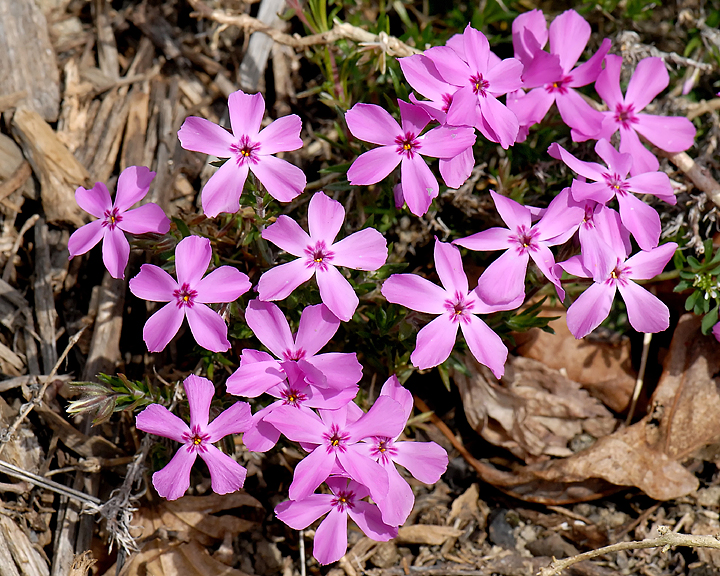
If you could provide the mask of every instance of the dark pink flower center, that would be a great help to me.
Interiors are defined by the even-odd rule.
[[[185,443],[191,452],[204,452],[207,450],[205,443],[208,441],[209,435],[202,432],[199,426],[195,425],[189,433],[183,433],[182,438]]]
[[[631,268],[619,259],[618,260],[616,267],[611,271],[609,276],[605,283],[611,285],[619,284],[623,285],[627,285],[629,281],[629,276],[631,273]]]
[[[448,112],[453,100],[453,95],[449,93],[446,93],[442,95],[443,105],[441,109],[444,113]]]
[[[284,405],[290,405],[296,407],[303,403],[307,400],[307,395],[289,386],[288,385],[281,393],[282,400]]]
[[[122,221],[122,217],[117,208],[113,208],[110,210],[106,210],[104,213],[104,219],[102,223],[102,227],[108,227],[111,231],[114,230],[118,223]]]
[[[595,229],[594,222],[594,208],[589,205],[585,206],[584,212],[584,216],[581,225],[588,229]]]
[[[458,292],[456,292],[453,298],[445,301],[444,306],[450,315],[451,322],[456,323],[462,321],[466,323],[470,321],[470,315],[474,306],[473,300],[467,300],[465,295]]]
[[[285,360],[298,361],[306,356],[306,352],[301,348],[294,350],[286,349],[283,353],[283,359]]]
[[[342,490],[336,494],[334,499],[331,501],[331,505],[336,508],[342,513],[345,509],[353,509],[354,507],[355,495],[352,491]]]
[[[190,288],[187,283],[183,283],[181,287],[173,292],[173,296],[176,300],[176,303],[179,308],[186,307],[190,308],[194,305],[194,301],[197,296],[197,291]]]
[[[237,166],[242,166],[246,163],[256,164],[259,161],[257,152],[260,148],[260,143],[253,142],[244,134],[240,139],[238,143],[232,144],[230,147],[232,153],[235,154]]]
[[[393,439],[386,437],[375,437],[373,440],[373,444],[371,452],[371,456],[384,464],[389,463],[392,459],[393,456],[397,455],[397,449],[395,448]]]
[[[318,268],[323,271],[326,271],[334,256],[334,253],[327,248],[324,241],[322,240],[316,242],[314,246],[306,246],[305,253],[307,257],[306,266]]]
[[[620,177],[620,175],[616,173],[611,174],[609,173],[604,173],[603,175],[606,182],[609,188],[617,195],[621,195],[626,194],[629,189],[629,185],[624,178]]]
[[[524,254],[530,251],[534,251],[538,249],[538,244],[535,238],[538,234],[538,232],[532,229],[528,230],[525,226],[521,226],[517,229],[516,234],[510,237],[510,241],[517,243],[516,251],[517,250],[519,254]]]
[[[395,142],[397,146],[396,150],[398,154],[406,156],[408,159],[412,159],[421,146],[420,142],[417,139],[415,134],[411,132],[407,132],[402,136],[396,137]]]
[[[545,89],[546,87],[547,92],[552,93],[556,92],[560,94],[565,94],[568,92],[568,88],[565,86],[572,80],[572,76],[566,76],[561,79],[545,85]]]
[[[633,124],[638,122],[638,118],[634,113],[634,109],[633,104],[627,105],[617,104],[614,116],[614,120],[618,123],[622,125],[622,127],[628,129]]]
[[[489,88],[489,83],[480,72],[470,78],[471,85],[474,93],[480,96],[485,97]]]
[[[341,431],[337,425],[331,425],[330,432],[323,433],[323,437],[326,443],[327,452],[333,452],[337,451],[346,452],[346,445],[349,438],[349,435]]]

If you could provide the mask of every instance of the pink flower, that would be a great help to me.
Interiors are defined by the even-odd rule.
[[[560,282],[554,270],[555,263],[554,256],[548,247],[564,243],[567,238],[567,232],[578,224],[582,216],[582,208],[569,204],[569,195],[566,189],[553,200],[537,224],[532,225],[532,212],[529,208],[501,195],[491,191],[497,210],[510,229],[495,227],[452,242],[472,250],[484,251],[508,249],[489,266],[480,277],[476,292],[485,302],[493,304],[504,304],[515,301],[521,303],[525,293],[524,287],[527,265],[531,257],[546,278],[555,284],[559,292],[562,293]]]
[[[513,23],[513,42],[516,57],[524,63],[523,86],[532,90],[522,98],[508,98],[508,107],[516,114],[521,125],[528,126],[541,121],[555,102],[563,121],[576,131],[589,135],[597,134],[602,127],[603,115],[589,105],[575,89],[595,81],[600,73],[603,61],[611,45],[609,38],[604,40],[599,50],[587,62],[575,67],[590,37],[591,31],[590,25],[575,10],[568,10],[556,17],[550,26],[549,36],[543,14],[538,9],[518,16]],[[549,37],[550,53],[542,50]]]
[[[244,432],[250,424],[250,406],[244,402],[237,402],[209,423],[209,410],[215,390],[211,381],[191,374],[183,383],[190,408],[190,426],[163,406],[158,404],[151,404],[136,416],[136,427],[144,432],[172,439],[183,444],[166,466],[153,474],[152,481],[159,495],[170,500],[179,499],[190,486],[190,470],[198,455],[205,461],[210,473],[212,490],[219,494],[226,494],[242,488],[246,475],[246,469],[212,444],[229,434],[238,434]]]
[[[130,247],[124,233],[136,234],[153,233],[164,234],[168,232],[170,225],[169,220],[160,207],[154,203],[148,203],[129,211],[130,207],[144,198],[156,173],[145,167],[132,166],[123,171],[118,180],[114,203],[105,184],[99,182],[90,190],[79,187],[74,194],[80,208],[99,219],[81,227],[70,236],[68,243],[70,258],[86,253],[96,245],[100,240],[104,240],[102,249],[103,261],[109,273],[115,278],[124,278],[124,271],[128,262]]]
[[[389,486],[387,497],[377,502],[385,523],[391,525],[402,525],[410,514],[414,503],[414,495],[411,488],[395,467],[396,463],[407,469],[417,480],[429,484],[435,484],[446,470],[448,463],[448,456],[445,450],[434,442],[421,442],[399,441],[397,437],[374,437],[365,440],[369,456],[381,464],[388,474]],[[389,396],[402,405],[406,422],[412,413],[413,403],[412,394],[399,383],[397,377],[393,375],[384,383],[380,396]]]
[[[608,315],[617,290],[621,293],[627,309],[628,319],[633,328],[640,332],[653,333],[665,330],[669,325],[669,309],[658,298],[631,280],[651,279],[662,271],[677,249],[677,243],[670,242],[648,251],[642,251],[626,260],[623,243],[613,242],[611,247],[616,257],[606,260],[612,263],[603,270],[589,271],[579,255],[559,264],[566,272],[579,277],[594,278],[595,282],[573,302],[567,313],[567,324],[572,334],[578,339],[584,337],[597,327]]]
[[[144,264],[137,276],[130,280],[129,287],[134,295],[149,301],[170,302],[149,318],[143,329],[143,337],[150,352],[158,352],[164,349],[179,329],[186,316],[192,333],[198,345],[215,352],[227,351],[231,346],[227,338],[227,325],[220,315],[208,307],[206,303],[226,303],[234,301],[247,291],[251,286],[247,276],[231,266],[221,266],[202,278],[211,261],[212,253],[209,239],[196,236],[189,236],[178,243],[175,253],[177,281],[164,270],[155,265]]]
[[[712,331],[713,336],[720,342],[720,321],[713,326]]]
[[[284,368],[290,363],[296,365],[303,376],[317,386],[341,389],[355,386],[362,376],[362,368],[355,353],[332,353],[318,354],[319,350],[328,343],[339,327],[341,321],[323,304],[305,307],[301,315],[297,334],[293,335],[285,316],[275,304],[253,299],[248,305],[245,314],[245,320],[258,338],[279,360],[271,359],[260,362],[244,363],[227,379],[227,391],[234,395],[252,397],[258,396],[285,379]]]
[[[425,52],[425,56],[431,59],[440,75],[447,83],[457,87],[447,112],[446,124],[457,126],[474,126],[489,140],[500,143],[503,148],[507,148],[515,142],[518,134],[519,125],[516,116],[503,104],[499,102],[498,97],[520,88],[522,84],[521,78],[522,66],[521,62],[513,58],[501,60],[491,52],[487,38],[479,31],[468,25],[461,37],[445,46],[431,48]]]
[[[575,141],[591,138],[604,138],[608,140],[616,131],[620,131],[620,152],[630,154],[633,158],[633,164],[630,172],[633,176],[645,172],[654,172],[658,170],[659,163],[656,157],[639,141],[638,133],[660,149],[673,153],[681,152],[692,146],[696,131],[692,123],[686,118],[648,115],[640,113],[669,83],[669,76],[662,59],[655,57],[647,57],[639,62],[629,83],[624,97],[620,89],[620,75],[622,64],[622,57],[608,54],[605,61],[605,68],[598,77],[595,87],[598,93],[608,106],[609,111],[603,112],[604,118],[602,130],[596,136],[586,135],[574,136]]]
[[[473,129],[468,127],[460,128],[445,126],[437,127],[424,134],[420,135],[432,118],[420,107],[398,100],[402,126],[397,123],[388,112],[379,106],[368,104],[357,104],[345,114],[349,130],[357,138],[380,146],[359,156],[348,170],[348,179],[352,185],[367,185],[379,182],[400,164],[402,189],[404,198],[411,212],[419,216],[425,214],[439,191],[438,183],[422,156],[450,159],[463,153],[472,147],[476,139]]]
[[[664,172],[646,172],[627,178],[633,164],[632,155],[620,153],[604,138],[596,143],[595,152],[607,163],[607,168],[596,163],[582,162],[556,143],[551,145],[549,151],[551,156],[558,157],[576,173],[594,182],[574,180],[571,187],[573,197],[576,201],[591,200],[605,204],[616,196],[621,218],[624,226],[632,233],[641,249],[648,250],[658,245],[661,229],[660,219],[656,210],[632,194],[651,194],[673,205],[676,201],[669,178]]]
[[[222,212],[236,213],[239,209],[239,201],[249,170],[259,179],[269,194],[279,201],[288,202],[305,190],[306,178],[302,170],[286,161],[272,156],[278,152],[296,150],[303,146],[299,135],[302,125],[300,118],[296,115],[289,115],[278,119],[260,131],[265,109],[265,101],[261,94],[249,95],[239,90],[229,95],[228,104],[232,133],[206,119],[189,116],[177,133],[183,148],[229,159],[213,175],[202,190],[202,202],[204,213],[211,218]]]
[[[260,300],[268,301],[284,299],[300,285],[316,275],[321,299],[333,314],[343,321],[349,321],[356,309],[359,301],[351,285],[339,271],[337,266],[359,270],[374,271],[381,267],[387,259],[387,244],[385,238],[376,229],[368,228],[353,233],[335,244],[334,240],[341,228],[346,212],[340,203],[328,197],[322,192],[318,192],[310,199],[308,214],[309,235],[290,217],[282,215],[262,232],[262,237],[299,259],[270,269],[261,276],[258,286]]]
[[[475,291],[470,292],[458,248],[450,244],[443,243],[436,239],[435,248],[435,267],[443,287],[438,286],[426,279],[414,274],[394,274],[384,282],[381,292],[389,302],[399,304],[409,309],[440,316],[422,328],[418,334],[416,347],[411,356],[412,363],[421,370],[439,365],[448,358],[456,342],[458,328],[461,329],[470,350],[479,362],[489,367],[498,378],[503,375],[507,349],[498,335],[494,332],[476,315],[511,309],[520,305],[521,300],[499,307],[489,305],[479,297]]]
[[[370,494],[366,487],[354,481],[341,477],[330,477],[326,482],[333,494],[311,494],[302,500],[281,502],[275,509],[276,516],[293,529],[302,530],[327,513],[326,517],[316,530],[313,547],[313,555],[322,566],[338,560],[344,556],[347,550],[347,521],[348,515],[368,537],[377,541],[387,541],[397,536],[397,528],[386,524],[382,519],[380,512],[376,506],[362,500]]]

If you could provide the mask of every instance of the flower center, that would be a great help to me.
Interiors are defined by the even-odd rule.
[[[456,292],[453,299],[449,299],[444,302],[444,307],[449,313],[451,322],[457,323],[461,321],[466,322],[470,321],[470,315],[474,306],[472,300],[468,301],[465,296],[458,292]]]
[[[283,400],[283,405],[290,405],[296,407],[303,403],[307,400],[307,396],[303,393],[289,386],[281,392],[281,396]]]
[[[561,79],[548,84],[545,87],[547,92],[552,93],[566,94],[568,92],[568,88],[566,86],[571,80],[571,76],[566,76]]]
[[[518,228],[515,235],[511,236],[509,240],[516,242],[519,254],[524,254],[528,252],[537,250],[538,246],[535,237],[538,233],[532,229],[528,230],[524,225]]]
[[[198,451],[201,452],[205,452],[207,448],[206,449],[205,443],[209,437],[209,435],[201,431],[199,426],[195,425],[189,433],[183,433],[182,437],[185,444],[189,446],[190,451],[194,452]]]
[[[190,288],[187,283],[183,283],[181,287],[173,292],[173,297],[176,298],[176,303],[179,308],[186,307],[190,308],[194,305],[194,301],[197,296],[197,291]]]
[[[117,208],[112,208],[112,210],[106,210],[104,214],[104,220],[102,224],[103,227],[107,227],[112,231],[122,219],[122,217],[119,213]]]
[[[386,437],[375,437],[373,448],[371,452],[372,457],[385,464],[391,461],[392,457],[398,453],[397,449],[393,446],[394,442],[393,439]]]
[[[615,113],[614,118],[616,122],[622,125],[622,127],[627,129],[630,128],[630,125],[638,122],[638,118],[634,115],[634,109],[633,105],[629,105],[625,106],[621,104],[618,104]]]
[[[283,354],[283,359],[285,360],[298,361],[306,356],[306,352],[301,348],[293,351],[289,349],[285,350]]]
[[[616,173],[611,174],[609,173],[604,173],[603,175],[605,180],[607,184],[616,195],[622,195],[627,193],[629,186],[624,178],[620,177],[620,175]]]
[[[396,137],[395,142],[397,146],[396,150],[398,154],[403,155],[409,159],[412,159],[421,146],[417,139],[415,134],[411,132],[407,132],[402,136]]]
[[[608,280],[606,282],[611,283],[609,284],[619,283],[624,285],[628,283],[627,278],[631,272],[630,267],[625,265],[619,258],[616,267],[610,272]]]
[[[306,246],[305,253],[307,257],[306,266],[318,268],[323,271],[327,270],[328,266],[332,260],[334,254],[332,251],[328,250],[324,241],[320,240],[313,246]]]
[[[338,508],[338,510],[342,512],[346,509],[352,509],[354,506],[355,494],[350,491],[339,491],[335,498],[331,502],[331,506]]]
[[[473,88],[473,92],[477,95],[484,97],[486,96],[489,86],[489,82],[483,78],[483,74],[479,73],[469,78]]]
[[[330,429],[329,433],[324,433],[323,436],[327,444],[328,452],[340,451],[345,452],[346,448],[346,444],[350,436],[341,431],[337,425],[333,424]]]
[[[252,142],[247,136],[243,135],[237,143],[231,145],[230,148],[231,152],[236,155],[236,162],[238,166],[242,166],[247,163],[257,164],[258,160],[258,155],[257,153],[260,148],[260,143]]]

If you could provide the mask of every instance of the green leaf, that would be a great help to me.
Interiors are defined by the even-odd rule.
[[[702,334],[707,335],[718,321],[718,307],[716,306],[704,316],[701,325]]]

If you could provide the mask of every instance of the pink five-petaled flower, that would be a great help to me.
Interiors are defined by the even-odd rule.
[[[384,108],[370,104],[357,104],[345,114],[348,127],[355,137],[381,146],[360,155],[348,170],[347,175],[351,185],[367,185],[379,182],[400,164],[402,192],[409,209],[413,214],[420,216],[426,213],[433,199],[439,192],[438,182],[422,156],[450,159],[462,154],[475,143],[476,137],[472,128],[462,127],[440,126],[420,135],[431,119],[427,112],[418,106],[398,100],[401,118],[400,126]]]
[[[229,95],[228,104],[232,134],[223,128],[203,118],[188,116],[177,134],[183,148],[228,159],[208,181],[202,191],[203,212],[210,217],[215,217],[222,212],[236,213],[239,208],[239,201],[249,170],[257,177],[271,196],[282,202],[289,202],[303,191],[306,183],[306,177],[302,169],[272,155],[279,152],[297,150],[303,145],[300,135],[302,123],[297,115],[283,116],[260,131],[261,124],[265,111],[265,101],[261,94],[247,95],[240,90]]]
[[[136,427],[144,432],[172,439],[183,444],[166,466],[153,474],[152,481],[159,495],[170,500],[178,499],[185,493],[190,484],[190,470],[198,455],[206,462],[210,473],[212,490],[219,494],[226,494],[242,488],[246,475],[246,469],[212,444],[229,434],[243,433],[251,423],[251,410],[246,402],[236,402],[209,423],[209,411],[215,389],[210,380],[190,374],[183,382],[190,409],[190,427],[161,404],[151,404],[136,416]]]
[[[289,253],[300,258],[265,271],[258,283],[259,297],[263,301],[282,300],[300,285],[316,274],[321,299],[333,314],[343,321],[349,321],[360,302],[351,285],[336,267],[345,267],[357,270],[374,271],[381,267],[387,259],[387,244],[385,238],[374,228],[366,228],[352,234],[336,243],[334,241],[344,221],[345,211],[340,203],[328,197],[322,192],[317,192],[310,201],[308,211],[309,236],[291,217],[282,215],[262,232],[262,237]]]
[[[379,501],[387,495],[389,485],[387,473],[382,466],[365,454],[365,448],[359,443],[363,439],[374,436],[396,437],[403,429],[406,422],[402,408],[398,402],[386,396],[378,398],[368,412],[353,422],[348,421],[350,413],[347,405],[334,410],[320,410],[320,416],[289,406],[280,406],[264,417],[265,421],[273,425],[290,440],[303,443],[306,448],[316,447],[296,466],[293,481],[289,488],[289,497],[293,500],[299,500],[307,497],[339,467],[351,478],[368,487],[374,500]]]
[[[231,347],[227,337],[227,325],[220,315],[208,307],[206,303],[227,303],[233,301],[250,289],[251,285],[247,276],[231,266],[221,266],[203,278],[212,258],[210,239],[190,235],[179,242],[175,252],[176,280],[164,270],[154,265],[144,263],[138,275],[130,280],[129,287],[134,295],[145,300],[168,303],[148,319],[143,330],[143,338],[150,352],[158,352],[164,349],[180,328],[183,318],[187,317],[192,334],[199,345],[214,352],[226,351]]]
[[[504,372],[504,366],[508,351],[499,336],[494,332],[476,315],[511,309],[520,305],[521,301],[498,307],[486,304],[474,291],[469,292],[467,278],[463,268],[459,249],[452,245],[436,240],[434,251],[435,267],[443,288],[415,274],[394,274],[384,282],[381,292],[388,301],[421,312],[441,315],[419,330],[416,347],[411,356],[412,363],[421,370],[439,365],[448,358],[456,342],[458,328],[461,329],[470,350],[478,362],[490,368],[499,379]]]
[[[575,206],[570,206],[569,190],[565,189],[553,200],[539,222],[532,226],[532,213],[529,208],[501,195],[491,191],[498,213],[510,229],[495,227],[455,241],[452,243],[474,250],[486,251],[508,249],[487,268],[479,279],[476,291],[483,300],[491,304],[501,304],[517,301],[519,305],[524,297],[524,283],[529,258],[533,260],[545,277],[554,284],[563,298],[562,288],[559,279],[554,271],[555,259],[549,247],[566,242],[566,232],[576,226],[582,217],[582,210]]]
[[[227,379],[227,389],[229,393],[240,396],[255,397],[265,392],[285,379],[284,368],[288,363],[296,364],[307,379],[317,386],[338,389],[355,386],[362,377],[362,368],[355,353],[334,353],[316,354],[334,335],[340,324],[340,320],[323,304],[305,307],[301,315],[297,334],[293,335],[285,316],[275,304],[253,299],[248,305],[245,314],[245,320],[256,336],[279,360],[271,359],[254,362],[242,362],[239,368]],[[243,350],[244,357],[248,350]]]
[[[429,484],[435,484],[448,467],[448,456],[445,450],[434,442],[421,442],[399,441],[397,437],[374,437],[366,440],[369,456],[382,465],[388,474],[389,486],[387,497],[378,502],[384,522],[391,525],[403,525],[410,513],[414,503],[414,495],[411,488],[395,467],[395,462],[407,469],[417,480]],[[380,396],[388,396],[401,403],[406,420],[410,417],[413,407],[412,394],[399,383],[397,377],[393,375],[384,383]]]
[[[302,500],[281,502],[275,509],[276,517],[295,530],[303,530],[323,515],[328,514],[316,531],[313,546],[313,555],[322,566],[339,560],[347,551],[347,517],[351,518],[369,538],[378,541],[387,541],[397,536],[397,527],[387,525],[382,519],[377,506],[361,500],[369,495],[368,488],[354,481],[343,477],[330,477],[326,482],[333,494],[311,494]]]
[[[521,87],[522,63],[514,58],[500,60],[490,50],[489,42],[483,33],[468,25],[463,34],[453,45],[434,47],[423,53],[433,61],[439,74],[447,82],[457,87],[447,112],[446,123],[455,126],[475,126],[486,138],[507,148],[515,142],[518,134],[519,125],[516,115],[496,98]]]
[[[648,251],[640,252],[625,260],[625,246],[619,241],[611,241],[613,245],[605,244],[612,250],[614,258],[607,258],[605,269],[592,272],[585,267],[581,256],[575,256],[559,264],[566,272],[579,277],[594,278],[595,282],[576,299],[567,311],[567,322],[569,330],[578,339],[584,337],[597,327],[608,315],[617,290],[619,290],[625,303],[630,324],[639,332],[653,333],[665,330],[669,325],[669,309],[658,298],[631,280],[651,279],[662,271],[677,249],[677,244],[672,242],[667,243]]]
[[[681,152],[692,146],[696,131],[692,123],[686,118],[649,115],[640,113],[669,83],[669,75],[662,59],[655,57],[648,57],[639,62],[630,80],[624,98],[620,89],[620,76],[622,64],[622,57],[608,54],[605,61],[605,68],[598,77],[595,88],[610,110],[603,113],[605,117],[602,129],[597,135],[585,135],[579,138],[574,134],[575,141],[591,138],[604,138],[608,140],[616,131],[620,131],[620,152],[632,154],[633,160],[631,175],[657,171],[659,166],[656,156],[639,141],[638,133],[660,149],[673,153]]]
[[[602,70],[602,63],[611,45],[610,39],[603,40],[600,48],[585,64],[575,67],[591,35],[591,28],[584,18],[573,10],[567,10],[554,19],[548,33],[544,15],[540,10],[533,10],[517,17],[513,22],[513,42],[516,57],[524,63],[523,84],[525,88],[533,88],[528,94],[518,99],[508,98],[508,107],[516,114],[521,125],[527,126],[542,121],[554,101],[564,122],[576,131],[589,135],[597,134],[602,127],[603,115],[589,105],[575,89],[595,81]],[[549,37],[550,54],[542,50]],[[558,66],[552,57],[557,60]]]
[[[616,196],[623,224],[634,237],[642,250],[650,250],[658,245],[661,229],[660,219],[656,210],[632,194],[651,194],[673,205],[677,202],[668,176],[663,172],[646,172],[627,178],[633,164],[632,155],[620,153],[604,138],[596,143],[595,152],[607,163],[607,168],[595,163],[585,162],[578,159],[556,143],[552,144],[549,149],[550,156],[559,158],[576,173],[594,182],[573,181],[571,188],[573,198],[577,201],[592,200],[605,204]]]
[[[155,173],[144,167],[132,166],[125,169],[118,179],[116,196],[113,203],[106,185],[98,181],[90,191],[80,186],[75,193],[76,201],[81,208],[99,219],[81,227],[70,236],[68,243],[70,258],[87,252],[103,239],[102,255],[104,263],[112,278],[124,278],[124,271],[128,262],[130,247],[124,233],[141,234],[150,232],[164,234],[168,232],[171,222],[156,203],[148,203],[129,211],[130,207],[145,197]]]

